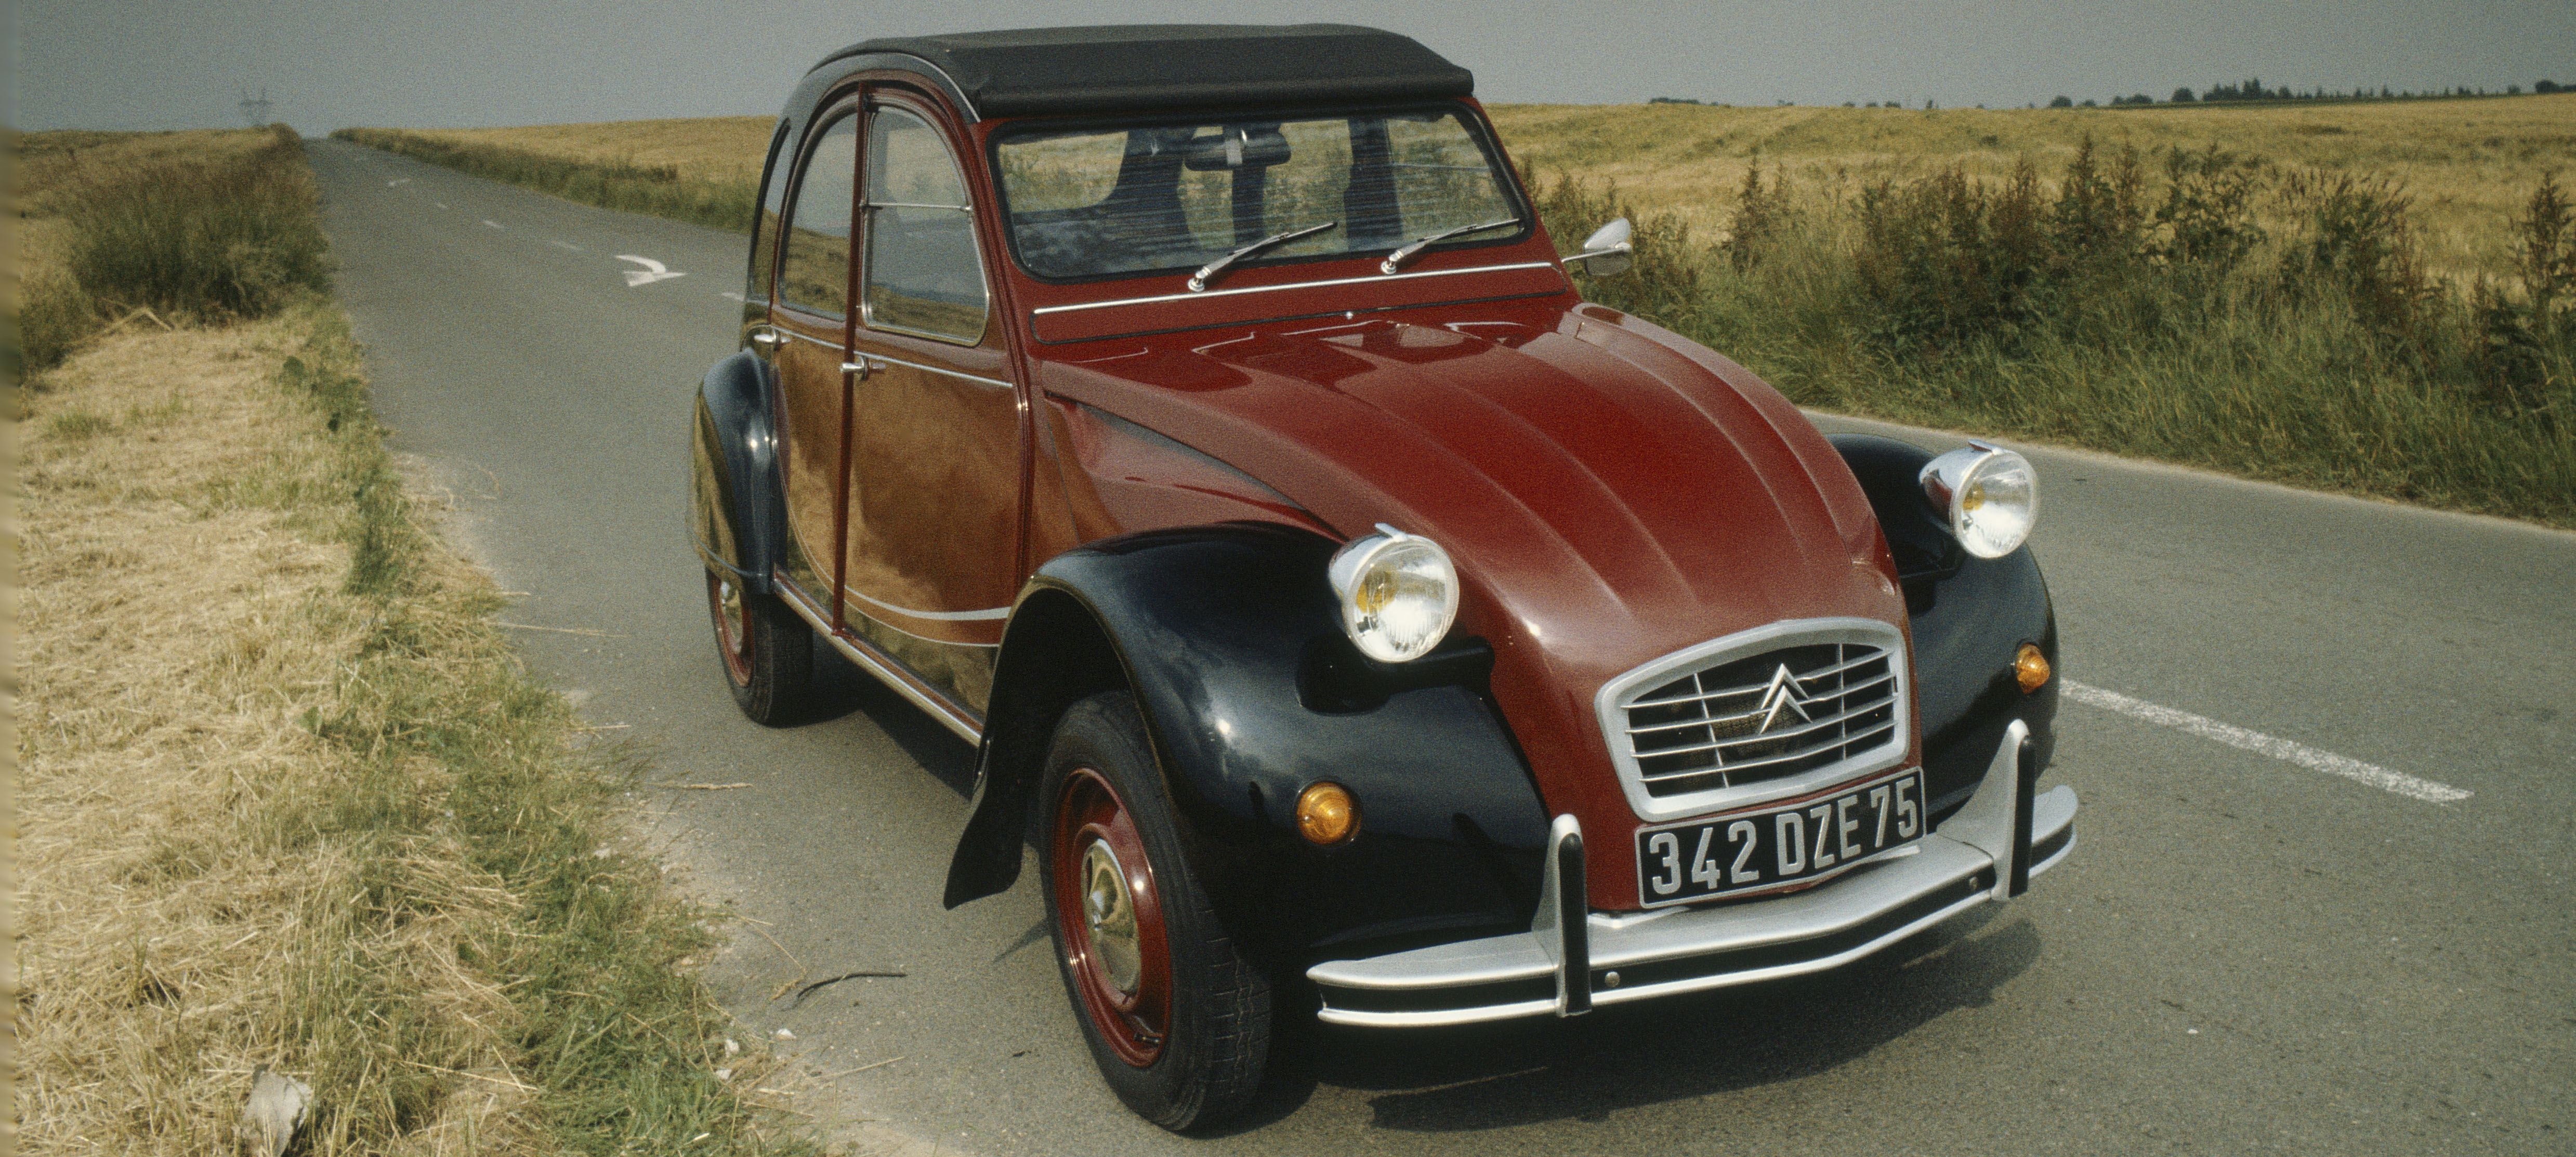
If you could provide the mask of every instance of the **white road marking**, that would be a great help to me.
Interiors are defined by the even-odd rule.
[[[581,252],[581,246],[557,239],[550,239],[548,244],[556,247],[575,252]]]
[[[746,302],[746,298],[743,293],[736,291],[722,291],[718,296],[737,302]]]
[[[444,210],[450,209],[447,204],[439,202],[433,202],[433,203],[437,209]]]
[[[2233,747],[2262,754],[2320,772],[2345,778],[2410,798],[2437,803],[2450,803],[2471,798],[2472,792],[2178,710],[2154,704],[2102,688],[2068,680],[2064,684],[2065,694],[2076,701],[2183,731]]]
[[[484,219],[480,222],[485,226],[497,229],[505,229],[505,227],[499,223],[489,219]]]
[[[637,287],[659,281],[686,276],[683,272],[668,271],[661,262],[640,256],[628,255],[617,255],[617,260],[637,263],[646,268],[624,271],[628,288]]]
[[[400,178],[386,181],[387,187],[394,187],[409,183],[413,179],[409,178]]]

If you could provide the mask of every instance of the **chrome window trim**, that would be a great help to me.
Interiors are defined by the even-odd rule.
[[[981,241],[972,228],[973,198],[957,154],[932,119],[897,102],[869,100],[865,106],[869,123],[864,130],[861,159],[863,167],[858,183],[858,214],[866,217],[865,241],[853,247],[860,261],[858,320],[862,327],[881,332],[896,333],[968,348],[979,347],[992,327],[994,297],[989,272],[983,265]],[[975,250],[975,265],[983,298],[984,325],[972,337],[939,333],[876,321],[870,292],[873,287],[866,263],[875,236],[874,211],[883,208],[913,208],[962,211],[970,216],[969,239]],[[874,159],[864,152],[866,142],[875,132],[874,117],[885,112],[899,113],[922,125],[937,139],[969,203],[960,206],[901,202],[878,202],[868,199],[869,178],[875,174],[873,168],[866,166]]]
[[[986,377],[948,368],[918,362],[874,352],[863,352],[862,356],[873,362],[886,363],[1006,389],[1015,387],[1011,381]],[[814,337],[783,327],[777,327],[777,332],[791,340],[802,341],[836,351],[843,349],[839,343]]]
[[[1351,285],[1379,285],[1395,281],[1533,269],[1560,269],[1556,262],[1540,261],[1401,273],[1391,275],[1374,273],[1370,275],[1227,289],[1219,289],[1041,307],[1032,310],[1032,317],[1120,307],[1206,300],[1232,296]]]
[[[1604,683],[1595,696],[1596,719],[1622,789],[1637,817],[1655,823],[1803,795],[1823,786],[1880,772],[1901,765],[1911,744],[1911,661],[1901,629],[1881,620],[1853,617],[1782,620],[1689,647],[1647,662]],[[1855,643],[1885,648],[1896,683],[1891,699],[1896,740],[1859,757],[1842,760],[1794,776],[1664,797],[1649,794],[1642,770],[1627,740],[1629,697],[1690,672],[1716,666],[1746,655],[1806,643]]]

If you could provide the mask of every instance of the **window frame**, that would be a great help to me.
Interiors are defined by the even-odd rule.
[[[940,116],[894,92],[873,91],[858,104],[865,117],[860,145],[860,167],[854,194],[854,221],[862,223],[855,231],[865,235],[853,249],[858,293],[856,323],[871,332],[898,334],[965,348],[981,348],[994,331],[995,297],[992,273],[987,269],[976,214],[975,188],[962,162],[963,153],[943,127]],[[983,325],[970,339],[876,320],[871,297],[876,209],[910,207],[960,211],[967,217],[966,234],[973,249],[975,268],[983,300]],[[874,140],[875,116],[889,110],[912,116],[934,135],[952,169],[965,204],[957,206],[932,206],[906,202],[875,203],[869,194],[878,159],[869,145]]]
[[[1538,229],[1536,210],[1517,172],[1503,153],[1485,116],[1461,100],[1437,100],[1420,102],[1332,105],[1290,109],[1227,109],[1013,121],[990,134],[985,150],[996,223],[1013,265],[1023,276],[1048,285],[1078,285],[1187,275],[1197,267],[1190,265],[1065,276],[1039,274],[1023,259],[1012,218],[1000,149],[1005,144],[1028,136],[1206,123],[1257,116],[1282,120],[1327,120],[1373,113],[1442,112],[1456,115],[1493,170],[1504,176],[1500,186],[1522,224],[1517,230],[1443,242],[1425,253],[1507,247],[1528,241]],[[1238,270],[1381,258],[1406,242],[1395,245],[1317,254],[1279,256],[1257,255],[1232,266]]]

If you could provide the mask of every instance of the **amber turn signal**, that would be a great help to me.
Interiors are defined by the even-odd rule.
[[[2036,691],[2047,683],[2052,673],[2050,664],[2039,648],[2032,644],[2025,643],[2019,647],[2013,667],[2017,683],[2021,691],[2026,694]]]
[[[1354,836],[1359,824],[1359,811],[1355,800],[1347,789],[1336,783],[1326,781],[1309,785],[1298,797],[1296,811],[1299,832],[1306,840],[1319,845],[1330,845],[1343,842]]]

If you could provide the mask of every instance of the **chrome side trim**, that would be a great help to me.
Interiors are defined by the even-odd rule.
[[[777,586],[783,602],[839,653],[915,705],[969,744],[979,743],[982,736],[982,720],[971,711],[921,687],[896,662],[875,652],[874,648],[857,645],[832,630],[826,617],[789,584],[781,583]]]
[[[1041,307],[1032,310],[1032,317],[1129,306],[1212,299],[1231,296],[1350,285],[1372,285],[1407,279],[1423,279],[1528,269],[1558,269],[1555,262],[1525,262],[1508,264],[1387,275],[1383,274],[1231,289],[1221,289]]]
[[[1903,763],[1911,733],[1910,658],[1900,629],[1875,618],[1839,617],[1778,621],[1699,644],[1649,661],[1604,683],[1595,695],[1596,718],[1621,786],[1638,818],[1653,823],[1794,797],[1840,781],[1872,775]],[[1891,720],[1897,739],[1860,755],[1787,777],[1658,797],[1649,792],[1645,773],[1627,740],[1629,697],[1690,672],[1716,666],[1742,655],[1754,654],[1804,642],[1853,642],[1878,647],[1886,653],[1896,683]]]
[[[843,589],[845,594],[890,612],[913,618],[931,621],[982,621],[1005,620],[1011,615],[1011,606],[975,610],[947,612],[910,609],[876,599],[845,585]]]

